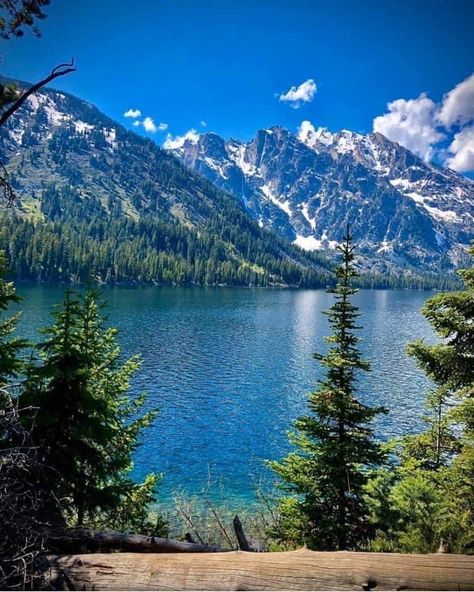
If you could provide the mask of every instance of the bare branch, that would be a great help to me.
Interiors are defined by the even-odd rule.
[[[23,105],[27,98],[52,81],[57,78],[68,74],[75,71],[76,69],[74,65],[74,58],[72,58],[70,63],[66,63],[60,64],[54,68],[48,76],[42,80],[36,83],[29,88],[0,115],[0,127]]]
[[[17,197],[15,193],[7,179],[8,173],[4,165],[0,162],[0,167],[4,174],[0,173],[0,189],[3,193],[3,195],[7,203],[7,205],[11,206]]]

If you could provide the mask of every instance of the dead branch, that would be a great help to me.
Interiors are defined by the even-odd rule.
[[[243,528],[242,524],[238,515],[236,515],[233,520],[233,524],[236,536],[238,541],[239,547],[242,551],[247,551],[248,553],[251,549]]]
[[[11,206],[17,197],[15,193],[7,179],[8,173],[4,165],[0,162],[0,170],[1,168],[0,177],[0,189],[3,193],[3,197],[4,197],[8,206]]]
[[[190,514],[183,509],[181,505],[177,505],[177,510],[192,529],[194,533],[197,537],[199,539],[200,543],[204,545],[205,544],[196,527],[194,523]]]
[[[230,538],[225,527],[219,517],[215,509],[207,498],[204,499],[206,503],[210,509],[220,529],[228,543],[231,549],[235,547],[235,545]]]
[[[0,127],[23,105],[27,98],[55,79],[66,75],[76,70],[74,63],[74,57],[70,63],[63,63],[55,67],[47,77],[32,85],[0,115]]]
[[[0,389],[0,577],[0,589],[8,589],[18,587],[23,589],[36,587],[41,577],[38,568],[38,562],[44,555],[45,548],[44,521],[47,515],[52,516],[59,503],[52,494],[43,491],[37,487],[38,477],[47,469],[38,457],[37,450],[28,431],[22,423],[21,416],[34,411],[30,408],[20,409],[16,398],[12,398],[6,389]]]
[[[253,552],[262,552],[266,550],[264,545],[252,538],[247,536],[244,531],[243,526],[240,519],[238,515],[236,515],[233,520],[233,524],[236,536],[238,541],[239,547],[242,551]]]

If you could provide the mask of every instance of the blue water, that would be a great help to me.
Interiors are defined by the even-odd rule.
[[[141,354],[144,364],[132,383],[134,392],[147,391],[151,405],[161,408],[155,425],[144,434],[142,445],[135,457],[135,472],[139,477],[152,470],[164,473],[161,495],[164,499],[179,487],[193,494],[202,489],[210,474],[222,482],[227,495],[237,500],[252,499],[256,481],[269,475],[263,464],[263,459],[278,459],[288,451],[286,433],[294,418],[305,411],[306,394],[315,386],[320,370],[311,352],[324,350],[323,336],[328,333],[327,319],[321,312],[332,304],[332,296],[320,290],[169,288],[105,288],[103,294],[109,305],[110,322],[120,329],[119,342],[125,355]],[[354,297],[361,310],[360,323],[363,327],[361,348],[372,363],[372,372],[360,379],[360,397],[364,402],[387,405],[391,413],[377,420],[376,429],[381,439],[414,431],[420,426],[419,416],[428,381],[405,354],[406,343],[421,336],[433,341],[433,333],[418,310],[430,293],[414,291],[364,291]],[[25,299],[21,306],[24,312],[19,329],[20,335],[35,338],[37,328],[49,322],[49,311],[61,298],[63,286],[23,286],[18,291]]]

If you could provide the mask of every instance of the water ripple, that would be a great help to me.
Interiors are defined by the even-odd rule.
[[[110,321],[121,329],[119,340],[125,355],[141,353],[144,364],[132,383],[135,392],[149,392],[151,406],[159,406],[160,414],[155,426],[146,433],[136,456],[136,471],[139,477],[151,470],[164,472],[163,496],[180,486],[197,491],[205,483],[210,466],[215,477],[222,477],[233,496],[247,498],[252,496],[252,484],[248,474],[262,471],[262,458],[280,458],[288,449],[286,433],[295,417],[305,411],[306,394],[315,387],[319,369],[311,354],[325,349],[324,336],[328,331],[327,318],[320,312],[330,306],[333,298],[323,291],[260,290],[256,289],[107,288],[104,295],[109,302]],[[405,352],[407,342],[420,337],[433,340],[432,332],[419,311],[428,294],[414,291],[361,291],[356,298],[360,307],[364,355],[372,362],[372,372],[360,380],[360,396],[365,402],[389,406],[390,414],[377,420],[376,428],[381,439],[418,429],[423,398],[428,382]],[[23,336],[32,337],[38,327],[47,323],[50,306],[60,300],[63,288],[51,286],[21,286],[20,291],[25,297],[21,330]]]

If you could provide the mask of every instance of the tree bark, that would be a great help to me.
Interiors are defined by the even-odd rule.
[[[122,553],[50,557],[49,585],[53,587],[68,583],[69,588],[80,590],[249,590],[420,590],[474,590],[474,557],[459,555],[410,555],[374,553],[336,552],[315,552],[307,550],[273,553],[256,553],[236,552],[205,554],[144,554]]]

